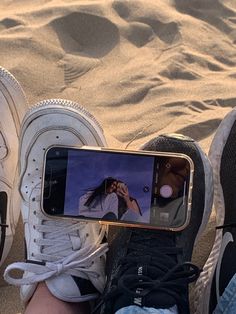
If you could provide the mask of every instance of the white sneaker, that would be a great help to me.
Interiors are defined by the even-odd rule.
[[[235,302],[235,283],[236,265],[235,261],[236,257],[236,198],[235,190],[236,182],[236,169],[235,165],[236,159],[236,108],[233,108],[224,118],[221,122],[215,134],[210,147],[209,156],[213,168],[214,180],[214,199],[216,218],[216,230],[214,243],[209,256],[204,266],[200,276],[195,286],[194,293],[194,314],[227,313],[236,313]]]
[[[76,146],[86,145],[99,146],[106,145],[102,129],[94,117],[81,106],[76,103],[65,100],[55,99],[40,102],[27,112],[22,125],[20,143],[20,189],[22,202],[21,207],[24,225],[27,254],[27,262],[10,264],[5,271],[4,279],[11,284],[21,285],[21,296],[23,301],[27,302],[33,294],[38,282],[45,281],[48,288],[52,294],[63,301],[72,302],[80,302],[95,299],[103,291],[105,283],[105,254],[107,250],[107,243],[101,243],[105,232],[104,227],[97,223],[84,223],[72,220],[50,219],[42,213],[40,203],[43,166],[45,152],[51,145]],[[19,269],[25,272],[22,279],[13,278],[9,272],[13,269]]]
[[[0,267],[8,254],[12,244],[13,237],[20,213],[19,198],[19,194],[17,190],[16,179],[17,181],[16,172],[18,157],[18,139],[21,121],[28,106],[24,93],[20,85],[17,81],[8,71],[1,67],[0,68]]]

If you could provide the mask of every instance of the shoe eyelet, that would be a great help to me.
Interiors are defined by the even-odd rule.
[[[37,226],[33,225],[33,229],[36,229],[36,227]]]
[[[36,215],[36,211],[34,209],[33,214]]]
[[[32,202],[35,202],[35,198],[32,198]],[[36,211],[33,212],[36,213]]]
[[[89,237],[89,235],[90,234],[86,233],[86,237]]]
[[[33,242],[36,243],[36,239],[33,239]]]
[[[34,253],[31,253],[31,256],[34,257]]]

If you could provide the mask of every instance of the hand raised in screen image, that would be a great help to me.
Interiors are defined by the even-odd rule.
[[[142,215],[141,210],[137,201],[137,200],[130,196],[129,192],[128,187],[125,183],[121,181],[117,181],[117,186],[116,193],[118,197],[118,218],[122,220],[129,220],[128,217],[128,212],[132,212],[132,213],[137,215],[140,216]]]

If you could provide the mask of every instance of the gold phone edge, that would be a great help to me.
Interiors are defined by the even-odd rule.
[[[43,198],[44,184],[44,180],[42,180],[41,188],[40,207],[43,214],[47,217],[53,219],[69,219],[73,221],[89,222],[97,222],[103,225],[110,225],[137,228],[148,229],[152,229],[163,231],[167,231],[178,232],[184,230],[188,225],[190,221],[191,213],[192,198],[193,182],[194,168],[194,164],[192,160],[188,155],[181,153],[166,152],[148,151],[143,150],[139,151],[123,149],[117,149],[93,146],[74,146],[56,145],[52,145],[47,148],[44,154],[44,159],[42,173],[42,178],[44,178],[45,169],[46,163],[46,157],[49,150],[56,147],[61,148],[74,149],[104,151],[111,152],[124,153],[122,152],[133,154],[144,155],[170,157],[178,157],[187,159],[190,165],[190,174],[189,187],[188,200],[187,213],[185,222],[182,226],[178,227],[159,227],[148,224],[147,225],[137,223],[117,222],[101,220],[102,219],[88,218],[84,219],[79,217],[71,216],[50,215],[45,212],[43,208]]]

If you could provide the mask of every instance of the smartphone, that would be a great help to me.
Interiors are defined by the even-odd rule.
[[[102,223],[136,227],[178,231],[183,229],[188,225],[191,214],[191,199],[193,184],[194,163],[189,156],[178,153],[143,151],[119,150],[105,148],[84,146],[79,148],[71,147],[54,146],[46,151],[44,166],[44,178],[42,188],[41,206],[44,213],[51,217],[67,217],[85,221],[98,221]]]

